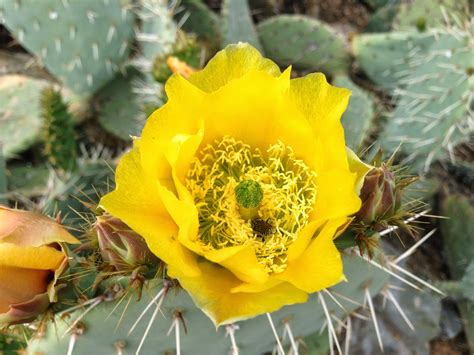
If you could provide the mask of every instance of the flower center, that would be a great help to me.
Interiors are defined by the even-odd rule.
[[[288,247],[295,241],[299,232],[307,223],[316,199],[316,174],[301,160],[296,158],[292,149],[280,142],[269,146],[266,152],[251,147],[226,135],[222,140],[209,145],[202,149],[192,163],[186,181],[186,185],[193,197],[199,213],[199,237],[204,246],[214,249],[244,245],[252,245],[258,260],[270,274],[284,271],[286,267]]]

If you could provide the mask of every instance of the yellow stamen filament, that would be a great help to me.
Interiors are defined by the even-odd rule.
[[[292,149],[280,142],[270,146],[265,153],[225,135],[223,139],[205,147],[193,162],[186,180],[187,187],[193,196],[199,213],[199,236],[204,246],[213,249],[242,245],[251,245],[255,251],[258,261],[271,273],[282,272],[286,267],[288,247],[294,242],[299,232],[307,223],[316,199],[316,175],[302,160],[297,159]],[[271,232],[263,236],[252,229],[252,221],[244,219],[239,212],[240,208],[235,196],[235,187],[243,180],[253,180],[259,183],[263,190],[263,198],[258,208],[258,217],[272,226]]]

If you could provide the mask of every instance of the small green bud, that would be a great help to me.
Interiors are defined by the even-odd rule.
[[[263,198],[263,190],[259,183],[253,180],[243,180],[237,185],[235,189],[235,193],[238,204],[244,208],[258,208]]]
[[[425,31],[427,26],[426,21],[427,20],[423,17],[419,17],[416,22],[416,26],[418,30],[418,31],[423,32]]]

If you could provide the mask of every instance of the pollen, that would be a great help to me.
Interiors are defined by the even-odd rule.
[[[199,238],[205,249],[220,249],[234,246],[251,245],[255,252],[258,262],[262,264],[269,273],[279,273],[286,269],[288,247],[296,240],[299,233],[307,224],[316,199],[317,191],[317,175],[302,160],[297,158],[293,150],[281,142],[269,146],[265,152],[230,137],[226,136],[203,148],[192,162],[185,184],[193,197],[199,213]],[[253,219],[244,218],[241,213],[241,208],[236,197],[236,187],[244,181],[255,181],[261,188],[263,196]]]

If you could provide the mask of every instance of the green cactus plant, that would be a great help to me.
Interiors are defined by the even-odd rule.
[[[449,156],[457,145],[469,141],[470,135],[473,131],[472,122],[472,74],[471,72],[474,58],[473,37],[467,33],[453,34],[440,34],[436,41],[429,47],[427,54],[422,56],[418,55],[411,58],[409,64],[412,68],[410,75],[401,81],[401,86],[395,91],[396,97],[396,107],[388,119],[381,137],[382,146],[389,151],[394,151],[401,143],[401,150],[406,156],[406,162],[410,162],[411,168],[427,171],[432,162]]]
[[[140,30],[137,34],[137,39],[140,44],[141,51],[144,58],[151,61],[157,57],[163,57],[171,52],[176,39],[177,29],[173,19],[173,15],[171,10],[168,6],[167,0],[140,0],[141,6],[137,11],[138,15],[141,20],[141,26]]]
[[[129,71],[126,76],[119,75],[99,91],[95,99],[98,107],[99,113],[98,120],[104,129],[116,136],[124,140],[130,140],[132,136],[138,136],[144,124],[143,115],[140,115],[141,109],[137,99],[137,95],[133,91],[133,80],[140,80],[140,74],[134,71]]]
[[[474,302],[472,299],[472,282],[473,269],[472,260],[474,260],[474,245],[471,238],[474,234],[474,208],[471,201],[468,198],[458,194],[452,194],[445,198],[442,204],[442,214],[449,218],[441,220],[441,229],[443,237],[445,256],[446,261],[448,265],[452,279],[461,281],[461,287],[467,287],[467,292],[462,292],[466,299],[458,302],[459,309],[463,318],[467,337],[471,351],[474,349]]]
[[[263,53],[263,49],[254,26],[247,0],[224,0],[222,6],[222,31],[223,35],[222,42],[222,48],[229,44],[241,42],[248,42]]]
[[[346,145],[356,151],[360,149],[363,143],[367,138],[373,125],[375,116],[374,107],[374,100],[369,94],[352,82],[350,78],[344,75],[334,77],[333,84],[337,86],[346,88],[352,91],[349,104],[341,119],[344,127]]]
[[[219,16],[209,9],[205,3],[201,0],[183,0],[179,3],[183,9],[175,14],[175,18],[178,23],[182,23],[182,28],[187,32],[193,33],[212,44],[220,44],[221,36],[221,24]]]
[[[30,201],[34,209],[43,211],[46,215],[55,216],[60,212],[64,223],[68,223],[79,231],[85,222],[81,217],[90,214],[90,207],[96,205],[99,199],[99,195],[108,192],[113,186],[113,163],[106,154],[97,152],[87,156],[78,157],[76,169],[72,172],[66,172],[59,174],[53,169],[44,165],[35,166],[23,165],[13,165],[8,167],[7,172],[8,199],[21,202]]]
[[[415,55],[424,56],[428,49],[436,40],[436,34],[431,32],[421,33],[410,31],[398,32],[367,34],[362,34],[355,37],[352,42],[352,50],[359,66],[372,81],[383,88],[390,90],[394,90],[399,84],[400,80],[409,76],[411,72],[410,63],[409,59]]]
[[[226,335],[225,327],[216,329],[210,320],[195,306],[190,298],[184,291],[171,290],[164,300],[162,310],[164,318],[160,316],[153,324],[151,331],[153,335],[147,338],[141,350],[143,354],[152,353],[164,353],[176,349],[174,337],[166,335],[178,310],[182,314],[188,333],[181,336],[181,349],[182,353],[204,354],[215,353],[224,354],[231,350],[231,341]],[[146,319],[138,324],[132,336],[127,335],[139,315],[161,287],[156,281],[150,281],[148,290],[144,290],[142,299],[138,302],[132,299],[122,317],[123,307],[114,308],[119,300],[104,302],[86,314],[81,320],[84,332],[76,337],[75,348],[76,353],[111,353],[118,344],[123,344],[123,352],[136,352],[147,325]],[[344,311],[328,297],[324,299],[330,314],[340,318],[348,315],[364,302],[367,288],[372,296],[378,294],[387,282],[389,275],[377,268],[367,265],[361,258],[348,257],[344,259],[347,281],[330,289],[351,299],[356,303],[337,297]],[[271,315],[277,331],[281,336],[286,321],[290,325],[295,338],[307,336],[318,331],[326,318],[323,308],[317,303],[317,296],[313,295],[307,303],[285,307]],[[238,328],[235,332],[236,343],[241,354],[257,354],[267,351],[271,352],[275,344],[275,338],[268,322],[267,315],[236,323]],[[56,327],[48,326],[45,336],[31,342],[28,349],[33,352],[37,351],[52,354],[63,354],[70,344],[69,336],[61,337],[70,326],[72,321],[84,313],[84,309],[73,312],[69,320],[56,319]],[[288,339],[284,345],[287,349],[290,343]],[[126,298],[135,296],[127,295]],[[59,340],[56,334],[60,335]]]
[[[42,123],[40,103],[41,90],[49,85],[48,81],[15,75],[0,76],[0,141],[3,147],[3,154],[7,158],[28,148],[39,139],[41,135]]]
[[[399,29],[405,29],[416,28],[420,31],[424,31],[428,28],[435,28],[444,25],[446,20],[442,11],[443,7],[446,15],[453,17],[456,17],[461,20],[465,18],[468,11],[468,1],[462,0],[411,0],[409,1],[405,0],[401,2],[396,22],[397,22],[396,27]]]
[[[33,0],[1,0],[0,5],[3,21],[22,45],[37,56],[51,73],[62,81],[69,88],[81,96],[89,96],[108,81],[113,78],[128,55],[133,35],[134,14],[130,10],[131,1],[96,1],[92,0],[82,1],[45,0],[40,2]]]
[[[298,15],[279,15],[271,18],[262,22],[256,27],[265,53],[279,64],[283,66],[292,64],[297,68],[303,69],[320,70],[328,74],[333,75],[340,73],[347,73],[350,66],[350,56],[345,47],[343,40],[327,25],[315,19],[306,16]]]
[[[392,1],[384,6],[379,8],[372,14],[366,27],[364,32],[387,32],[392,29],[393,23],[396,17],[398,12],[399,6],[398,2],[394,1],[393,3]]]
[[[61,94],[55,89],[50,87],[43,90],[41,98],[42,114],[44,127],[45,141],[44,152],[49,162],[54,168],[65,171],[71,171],[75,169],[77,156],[76,151],[77,147],[74,130],[74,122],[72,116],[68,111],[68,107],[63,101]]]
[[[7,183],[7,176],[6,163],[5,158],[3,152],[3,148],[0,143],[0,204],[6,204]]]

